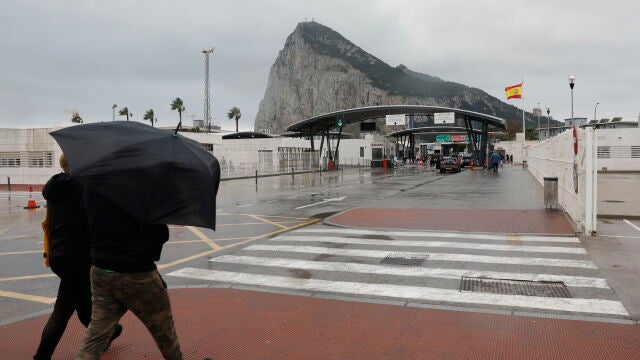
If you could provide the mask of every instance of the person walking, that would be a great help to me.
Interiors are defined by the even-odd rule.
[[[55,175],[44,186],[42,193],[47,202],[47,210],[50,223],[50,243],[49,256],[51,269],[60,279],[57,297],[53,310],[43,330],[39,345],[33,359],[38,360],[50,360],[67,326],[69,320],[75,310],[81,323],[86,327],[90,325],[92,303],[89,273],[91,262],[89,254],[90,236],[87,218],[82,201],[82,186],[69,174],[66,160],[63,154],[59,161],[63,172]],[[113,335],[113,339],[120,334],[122,328],[119,324]]]
[[[498,173],[498,169],[500,162],[500,156],[497,152],[493,152],[490,159],[492,164],[493,172],[494,173]]]
[[[75,359],[99,359],[120,318],[129,310],[142,321],[150,332],[165,359],[174,360],[182,360],[182,355],[176,332],[166,285],[157,270],[155,262],[159,260],[164,243],[169,239],[168,227],[164,224],[144,225],[135,220],[130,214],[104,195],[87,187],[83,193],[90,227],[92,233],[91,256],[93,263],[90,272],[93,295],[92,320]]]

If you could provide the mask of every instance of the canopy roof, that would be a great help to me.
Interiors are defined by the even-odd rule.
[[[260,138],[274,138],[271,135],[263,133],[248,131],[242,131],[244,132],[239,132],[228,134],[222,136],[222,139],[239,139]]]
[[[342,119],[344,124],[350,124],[372,119],[382,118],[386,115],[402,114],[421,115],[443,112],[455,112],[455,120],[462,120],[466,119],[487,124],[495,129],[506,129],[506,123],[504,119],[488,115],[467,110],[437,106],[417,105],[387,105],[383,106],[373,106],[356,108],[338,111],[315,116],[290,125],[286,130],[291,132],[318,133],[337,127],[336,123],[338,118]]]

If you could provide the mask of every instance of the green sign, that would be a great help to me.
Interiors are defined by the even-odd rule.
[[[440,143],[445,142],[451,142],[451,136],[449,135],[437,135],[436,138],[436,142]]]
[[[344,121],[342,117],[338,117],[337,119],[336,126],[340,128],[344,126]]]

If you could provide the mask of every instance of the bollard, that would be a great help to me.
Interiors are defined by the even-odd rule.
[[[291,168],[292,179],[294,179],[294,167]]]
[[[258,182],[258,171],[256,168],[255,173],[255,183],[257,186]]]
[[[7,177],[8,187],[8,191],[11,192],[11,184],[10,177]]]

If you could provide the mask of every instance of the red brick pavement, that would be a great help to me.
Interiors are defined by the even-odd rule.
[[[493,209],[397,209],[355,208],[330,217],[325,222],[341,226],[372,228],[394,228],[420,230],[432,230],[474,232],[516,233],[547,234],[574,234],[575,230],[562,212],[556,210],[534,209],[513,210]]]
[[[203,359],[208,356],[216,360],[293,359],[367,359],[581,359],[640,359],[640,327],[632,325],[498,315],[428,309],[324,299],[231,289],[178,289],[170,291],[179,336],[185,359]],[[26,359],[33,355],[46,315],[0,327],[0,357],[5,360]],[[161,359],[160,355],[151,338],[140,322],[129,313],[123,319],[124,333],[101,359]],[[78,320],[73,318],[54,359],[72,359],[84,331]]]

